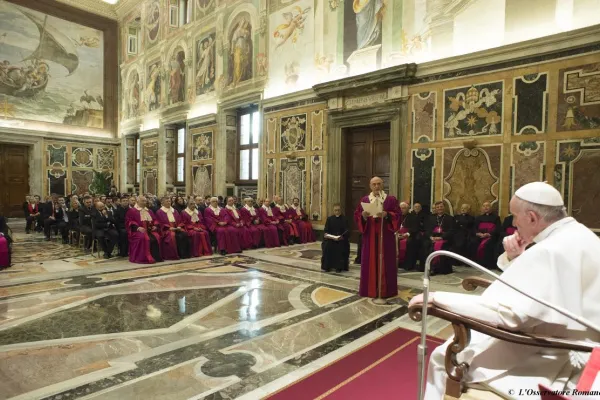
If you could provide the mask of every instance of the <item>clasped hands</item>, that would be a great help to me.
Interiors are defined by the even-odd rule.
[[[388,214],[386,211],[383,211],[379,213],[374,217],[381,218],[386,218]],[[363,218],[367,218],[372,215],[366,211],[363,211],[362,214]]]
[[[227,223],[225,222],[219,222],[218,225],[223,226],[227,225]]]
[[[476,236],[480,238],[484,238],[491,237],[491,234],[489,233],[476,233]]]

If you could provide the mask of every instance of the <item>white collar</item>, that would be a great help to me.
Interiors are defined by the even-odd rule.
[[[189,207],[184,210],[190,215],[194,214],[198,214],[198,209],[194,209],[193,212]]]
[[[545,239],[549,236],[556,230],[569,223],[575,222],[575,219],[571,217],[565,217],[555,222],[546,228],[544,230],[534,237],[533,242],[538,243]]]
[[[380,194],[379,198],[382,200],[380,201],[385,201],[387,194],[382,190],[381,192],[380,190]],[[369,195],[369,200],[370,202],[374,202],[377,197],[371,192]]]
[[[173,213],[174,211],[175,210],[171,207],[172,208],[161,207],[161,210],[166,213]]]
[[[246,208],[248,210],[254,209],[254,207],[250,206],[246,204],[245,206],[244,204],[244,208]]]
[[[133,207],[139,211],[146,210],[146,211],[149,209],[145,208],[143,208],[139,207],[137,204]]]

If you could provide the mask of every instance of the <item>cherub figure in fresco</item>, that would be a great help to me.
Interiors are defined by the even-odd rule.
[[[294,7],[292,12],[287,12],[282,15],[286,21],[286,22],[277,26],[273,32],[273,36],[277,43],[276,49],[283,45],[291,38],[292,43],[296,43],[298,36],[303,33],[304,23],[308,16],[308,12],[312,9],[308,7],[303,10],[299,7]]]

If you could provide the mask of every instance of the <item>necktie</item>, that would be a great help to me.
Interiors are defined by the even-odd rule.
[[[62,208],[64,221],[66,222],[70,221],[68,219],[68,214],[64,208]]]

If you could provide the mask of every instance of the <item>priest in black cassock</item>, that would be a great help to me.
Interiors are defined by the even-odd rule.
[[[350,247],[349,240],[349,226],[347,218],[341,214],[341,204],[335,204],[333,209],[334,215],[328,217],[324,229],[324,239],[322,243],[322,250],[321,269],[327,272],[334,268],[337,272],[348,271]]]
[[[503,221],[501,229],[496,245],[496,260],[505,250],[503,244],[503,239],[508,236],[510,236],[516,232],[517,228],[513,224],[513,215],[509,214]]]
[[[469,258],[469,241],[473,231],[474,222],[475,218],[470,214],[471,208],[469,204],[463,204],[461,207],[460,214],[455,215],[455,227],[456,229],[454,237],[453,246],[454,252],[465,257]]]
[[[420,222],[416,214],[409,211],[409,205],[405,201],[399,204],[401,212],[399,216],[399,229],[397,233],[398,241],[398,249],[397,253],[398,259],[398,267],[407,270],[412,270],[416,269],[416,265],[418,254],[418,246],[420,242]]]
[[[496,252],[497,248],[496,246],[501,229],[501,223],[500,219],[496,213],[492,211],[491,203],[487,201],[482,204],[481,214],[475,218],[473,229],[473,233],[471,237],[470,251],[471,259],[489,269],[496,268],[497,261]]]
[[[425,232],[423,240],[423,249],[420,269],[424,271],[426,258],[434,251],[443,250],[451,250],[452,242],[455,230],[455,222],[453,217],[445,213],[445,206],[443,202],[439,201],[434,204],[434,214],[430,215],[425,224]],[[447,257],[437,257],[432,260],[431,269],[431,275],[444,274],[449,274],[453,272],[452,266],[453,260]]]

